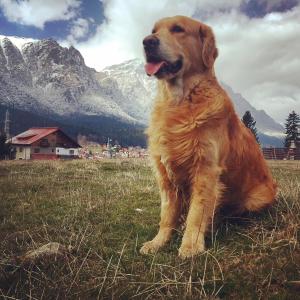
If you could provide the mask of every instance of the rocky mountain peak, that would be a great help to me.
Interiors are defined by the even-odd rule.
[[[22,51],[24,58],[29,65],[34,69],[43,68],[49,66],[58,65],[80,67],[85,67],[84,59],[78,50],[77,50],[72,46],[68,48],[60,46],[55,40],[51,39],[47,39],[31,43],[27,43],[22,47]]]
[[[63,98],[66,103],[73,103],[78,102],[79,98],[89,89],[98,89],[98,84],[89,68],[85,65],[83,57],[78,50],[73,47],[68,48],[60,46],[54,39],[49,39],[38,41],[25,44],[22,48],[22,53],[25,61],[33,76],[33,86],[39,89],[47,89],[47,94],[53,97]]]
[[[84,59],[80,52],[75,48],[73,46],[69,46],[71,47],[68,50],[68,54],[69,62],[72,63],[80,65],[85,65]]]
[[[2,47],[0,43],[0,77],[3,78],[8,79],[9,74],[8,73],[7,64],[7,60]]]
[[[30,73],[24,60],[21,52],[9,39],[5,37],[5,38],[1,39],[0,62],[0,67],[3,68],[2,72],[0,71],[5,77],[5,78],[10,80],[18,84],[29,86],[31,86],[32,82],[32,78]]]
[[[10,65],[20,63],[24,63],[24,61],[21,53],[19,49],[6,37],[1,40],[1,46],[3,50],[3,52],[6,58],[7,64]]]

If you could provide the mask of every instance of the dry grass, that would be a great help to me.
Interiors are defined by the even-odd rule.
[[[0,167],[0,269],[0,295],[5,299],[198,299],[300,299],[299,285],[300,275],[300,250],[299,246],[300,224],[300,164],[296,162],[271,162],[273,172],[281,187],[277,204],[264,213],[232,219],[220,218],[215,232],[207,237],[208,250],[198,257],[184,261],[177,258],[177,251],[183,233],[179,231],[165,249],[154,256],[142,257],[138,251],[143,242],[154,236],[159,219],[160,204],[156,184],[146,161],[55,161],[45,162],[1,162]],[[33,265],[20,265],[20,255],[51,241],[74,247],[69,255],[59,259],[43,260]]]

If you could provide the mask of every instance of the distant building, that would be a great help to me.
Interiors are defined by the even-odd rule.
[[[11,144],[14,151],[14,158],[18,160],[23,159],[27,160],[30,159],[40,159],[79,158],[79,148],[82,148],[78,143],[68,136],[60,129],[57,127],[42,127],[40,128],[32,128],[16,136],[11,139]]]
[[[262,148],[263,154],[265,159],[276,160],[300,160],[300,148],[294,148],[290,147],[289,149],[283,148],[278,148],[271,147],[267,148]]]

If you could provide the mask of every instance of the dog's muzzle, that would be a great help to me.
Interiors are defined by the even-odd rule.
[[[160,55],[159,50],[160,41],[157,37],[153,35],[149,35],[143,40],[143,44],[146,58],[145,70],[148,76],[152,76],[154,75],[159,78],[163,77],[168,74],[174,74],[178,73],[181,69],[183,65],[183,57],[181,56],[175,61],[171,62],[166,59]]]

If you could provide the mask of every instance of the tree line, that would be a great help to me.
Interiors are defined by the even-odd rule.
[[[6,134],[4,132],[0,132],[0,160],[4,159],[9,156],[10,152],[10,144],[5,142],[8,140],[7,139]]]
[[[294,111],[292,111],[288,116],[285,123],[285,133],[284,146],[287,150],[291,147],[298,148],[300,148],[300,116]],[[251,111],[246,111],[241,120],[247,128],[251,131],[255,138],[258,144],[260,144],[256,127],[256,122],[250,112]]]

